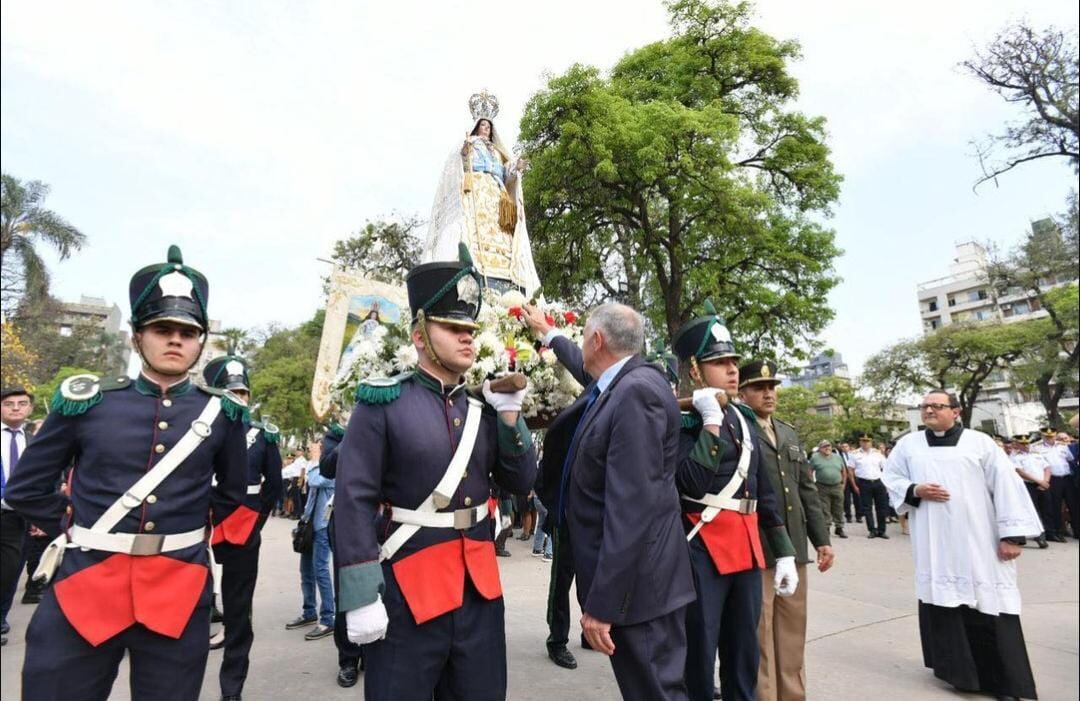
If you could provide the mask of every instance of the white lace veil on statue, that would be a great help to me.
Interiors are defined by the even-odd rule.
[[[470,242],[464,213],[463,192],[464,168],[460,145],[452,151],[445,163],[435,195],[421,262],[457,260],[459,242]],[[526,295],[539,294],[540,282],[533,259],[527,229],[523,200],[520,173],[511,173],[506,182],[507,192],[516,204],[518,216],[513,236],[511,260],[511,282],[523,289]],[[498,101],[486,91],[472,95],[469,102],[473,118],[470,134],[481,119],[486,119],[492,126],[491,141],[500,154],[512,162],[512,156],[499,137],[493,121],[498,112]]]

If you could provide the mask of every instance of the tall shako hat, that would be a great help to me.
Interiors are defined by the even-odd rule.
[[[481,297],[482,281],[474,266],[467,248],[464,244],[459,244],[459,261],[440,261],[423,264],[410,270],[406,279],[407,293],[413,321],[417,323],[432,321],[473,329],[480,328],[476,322],[482,303]]]
[[[134,274],[129,284],[129,295],[131,306],[131,324],[135,331],[153,322],[169,321],[195,327],[205,332],[208,327],[207,305],[209,288],[208,281],[202,273],[184,264],[179,246],[171,245],[168,250],[167,262],[146,266]]]
[[[781,380],[777,376],[777,366],[773,361],[757,360],[752,360],[743,364],[739,369],[740,389],[751,384],[766,384],[777,385],[781,384]]]
[[[250,382],[246,362],[238,356],[230,354],[216,358],[207,363],[203,371],[204,380],[208,386],[222,389],[250,391]]]
[[[739,354],[735,349],[731,336],[723,320],[717,313],[710,299],[703,304],[705,314],[688,322],[681,327],[674,337],[673,348],[680,360],[706,361],[724,358],[740,358]]]
[[[678,383],[679,379],[679,360],[676,355],[667,350],[662,341],[657,341],[652,352],[648,355],[648,360],[658,366],[664,373],[669,383],[674,385]]]

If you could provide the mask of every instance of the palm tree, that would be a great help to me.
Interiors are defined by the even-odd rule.
[[[231,355],[241,354],[248,349],[249,338],[247,332],[243,329],[235,327],[231,327],[222,330],[214,335],[219,336],[214,341],[214,345],[219,349]]]
[[[49,273],[36,247],[39,242],[50,244],[59,254],[61,260],[67,259],[73,251],[80,250],[86,240],[85,235],[53,211],[43,208],[42,204],[49,191],[49,186],[39,181],[25,183],[5,173],[2,177],[2,202],[0,206],[0,266],[3,277],[2,293],[5,309],[24,295],[42,296],[47,293],[49,285]]]

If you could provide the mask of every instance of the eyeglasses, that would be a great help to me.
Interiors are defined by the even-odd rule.
[[[933,409],[935,411],[940,411],[944,410],[948,408],[955,408],[952,404],[936,403],[922,403],[919,407],[923,412],[929,409]]]
[[[9,409],[14,408],[23,408],[28,407],[32,404],[27,400],[21,400],[19,401],[6,401],[2,403],[2,406]]]

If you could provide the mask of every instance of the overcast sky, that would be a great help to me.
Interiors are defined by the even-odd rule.
[[[4,173],[52,185],[47,205],[86,233],[89,245],[69,262],[51,260],[55,294],[69,300],[85,293],[119,303],[127,317],[127,281],[137,266],[162,261],[169,243],[180,243],[187,261],[211,279],[210,314],[228,326],[252,327],[274,321],[292,325],[309,318],[321,302],[321,279],[331,246],[370,219],[396,212],[427,217],[443,160],[468,128],[467,97],[483,87],[497,94],[503,107],[497,123],[506,141],[513,141],[524,103],[546,80],[576,61],[608,68],[627,51],[667,35],[666,13],[658,0],[439,3],[435,2],[26,2],[4,1],[0,37],[0,157]],[[968,143],[1019,115],[956,67],[1011,20],[1026,16],[1035,26],[1077,27],[1077,4],[1060,0],[908,2],[766,0],[758,3],[758,26],[779,38],[799,39],[805,57],[789,67],[801,82],[800,110],[827,117],[834,160],[845,180],[831,225],[845,254],[835,264],[843,280],[830,297],[837,316],[822,338],[858,371],[866,357],[895,339],[920,333],[916,283],[946,274],[956,241],[975,239],[1013,245],[1033,220],[1062,210],[1073,176],[1065,163],[1035,163],[971,192],[979,169]]]

